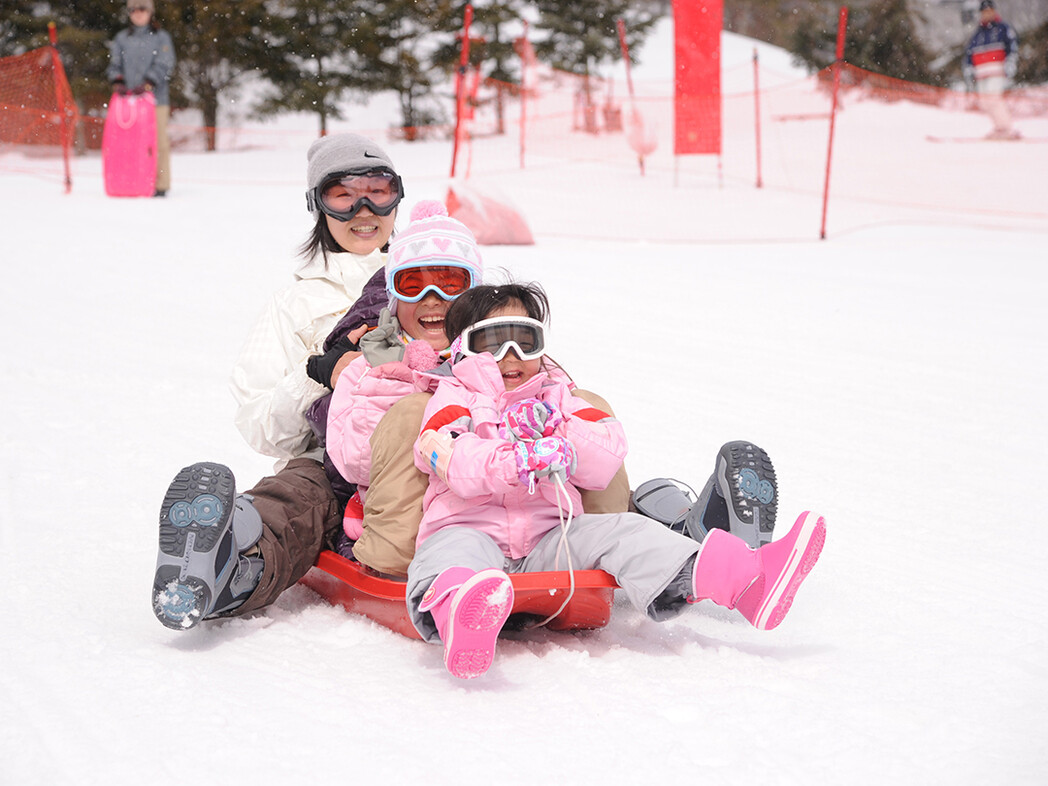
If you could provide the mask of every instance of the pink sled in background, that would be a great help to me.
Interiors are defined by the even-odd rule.
[[[105,191],[108,196],[125,197],[153,196],[155,191],[157,151],[155,100],[151,94],[146,93],[141,95],[112,95],[103,129],[102,156]]]

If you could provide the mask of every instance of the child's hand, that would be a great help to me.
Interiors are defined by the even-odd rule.
[[[419,439],[419,450],[426,459],[433,472],[443,481],[447,482],[447,471],[454,446],[454,438],[449,434],[443,434],[432,429],[423,432]]]
[[[347,335],[348,339],[354,344],[358,346],[361,338],[369,332],[369,326],[365,323],[350,331]]]
[[[391,315],[387,307],[381,311],[378,326],[360,339],[359,343],[361,350],[371,367],[376,367],[385,363],[398,361],[402,359],[406,347],[400,339],[400,326],[398,320]]]
[[[511,442],[516,440],[532,441],[552,436],[556,427],[563,422],[563,416],[554,404],[530,398],[511,405],[504,415],[499,427],[499,436]]]
[[[542,437],[534,442],[525,441],[514,443],[519,478],[522,484],[530,484],[536,480],[557,474],[566,483],[577,467],[577,460],[574,447],[567,439],[558,436]]]

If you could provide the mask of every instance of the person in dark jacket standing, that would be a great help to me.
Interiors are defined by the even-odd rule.
[[[148,91],[153,93],[156,104],[157,148],[157,172],[155,196],[165,196],[170,187],[170,144],[167,129],[170,112],[169,83],[175,63],[175,55],[171,35],[162,29],[154,17],[155,8],[153,0],[128,0],[129,27],[121,30],[110,44],[110,63],[107,70],[107,79],[111,82],[114,92],[140,94]]]
[[[1003,95],[1008,83],[1016,75],[1018,48],[1017,36],[1011,26],[1003,21],[997,11],[994,0],[980,0],[980,24],[968,44],[965,52],[963,69],[966,82],[974,84],[980,97],[980,106],[992,119],[994,126],[988,138],[1001,139],[1017,139],[1020,135],[1012,127],[1011,116]]]

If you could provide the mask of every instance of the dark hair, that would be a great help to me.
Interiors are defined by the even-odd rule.
[[[451,342],[458,337],[467,327],[486,318],[494,311],[513,303],[519,303],[529,317],[545,323],[549,315],[549,304],[547,295],[538,283],[523,284],[481,285],[468,290],[453,302],[446,313],[444,325],[446,334]]]
[[[320,252],[326,261],[328,253],[342,253],[346,251],[337,241],[331,233],[326,220],[325,214],[320,213],[308,238],[299,248],[299,255],[307,260],[313,260]],[[389,241],[380,249],[383,253],[388,252]]]
[[[528,316],[545,324],[549,320],[550,311],[548,297],[540,285],[534,282],[525,284],[517,283],[494,285],[481,285],[468,290],[452,302],[445,316],[444,329],[449,341],[453,341],[469,326],[489,317],[492,312],[518,302]],[[571,378],[565,369],[547,354],[542,357],[542,367],[548,371],[550,367],[560,368],[564,375]]]
[[[469,326],[489,317],[492,312],[518,302],[528,316],[545,324],[549,320],[550,312],[548,297],[540,285],[533,282],[525,284],[517,283],[497,285],[481,285],[468,290],[452,302],[445,316],[444,329],[449,341],[454,341]],[[554,368],[559,369],[571,381],[571,374],[547,353],[541,359],[541,368],[548,372]]]

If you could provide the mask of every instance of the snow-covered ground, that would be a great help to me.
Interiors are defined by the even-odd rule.
[[[704,483],[722,441],[751,438],[773,455],[780,483],[780,527],[809,507],[826,514],[829,530],[824,554],[780,629],[756,632],[737,614],[705,603],[660,626],[619,601],[607,629],[579,634],[537,632],[505,638],[487,677],[464,684],[444,673],[438,648],[403,638],[295,587],[264,613],[176,634],[156,623],[149,606],[159,502],[175,471],[204,458],[228,463],[246,488],[271,468],[235,432],[226,378],[244,337],[271,292],[287,280],[311,220],[303,208],[304,146],[174,156],[174,188],[168,200],[106,199],[97,156],[77,159],[73,193],[32,172],[37,163],[0,149],[3,410],[8,413],[0,442],[0,781],[6,784],[232,782],[247,776],[262,783],[1043,783],[1048,771],[1048,604],[1042,591],[1047,376],[1048,144],[940,145],[924,139],[942,127],[984,133],[980,116],[866,101],[850,107],[838,120],[840,193],[831,203],[828,240],[818,240],[822,172],[809,175],[816,187],[765,186],[688,161],[677,184],[671,160],[654,160],[648,174],[594,163],[515,166],[476,184],[498,189],[521,208],[537,238],[534,247],[485,247],[487,267],[544,283],[553,300],[553,353],[581,383],[607,396],[626,425],[632,448],[627,465],[634,483],[659,474]],[[444,195],[450,143],[387,143],[414,200]],[[951,210],[932,209],[934,190],[964,167],[971,199],[953,191]],[[725,66],[748,62],[753,43],[726,35]],[[980,168],[995,168],[1015,193],[989,193],[979,185]],[[788,149],[789,122],[767,128],[769,149]],[[801,135],[825,154],[827,125],[809,123]],[[849,189],[865,181],[898,196],[874,202]],[[724,171],[742,173],[749,148],[735,156],[728,138]],[[1048,119],[1022,120],[1027,136],[1048,136]]]

